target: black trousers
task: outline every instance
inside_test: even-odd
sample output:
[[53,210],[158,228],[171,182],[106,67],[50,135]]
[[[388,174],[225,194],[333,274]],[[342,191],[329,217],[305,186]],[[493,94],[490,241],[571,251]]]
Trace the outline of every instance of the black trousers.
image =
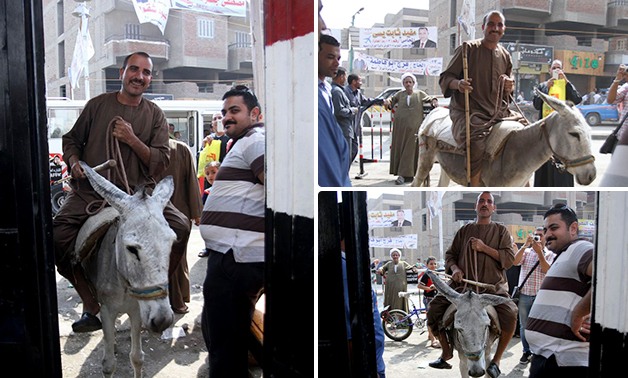
[[560,377],[581,378],[588,378],[588,367],[574,366],[558,366],[554,354],[548,358],[546,358],[540,355],[533,355],[530,368],[530,373],[529,378],[556,378]]
[[255,304],[261,295],[263,288],[263,281],[264,263],[237,263],[231,250],[224,254],[210,249],[207,264],[207,271],[203,289],[204,300],[202,316],[202,332],[209,354],[209,378],[248,378],[248,343],[253,312]]

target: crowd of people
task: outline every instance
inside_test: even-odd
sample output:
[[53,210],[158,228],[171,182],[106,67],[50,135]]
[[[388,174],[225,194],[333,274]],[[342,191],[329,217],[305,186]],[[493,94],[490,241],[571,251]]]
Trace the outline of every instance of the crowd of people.
[[55,260],[59,273],[71,282],[82,300],[83,314],[71,325],[74,332],[92,332],[103,328],[99,318],[100,304],[90,281],[79,262],[73,258],[74,243],[80,228],[92,213],[94,203],[106,206],[87,180],[79,161],[95,166],[111,158],[109,149],[104,148],[104,143],[112,141],[119,148],[117,171],[109,177],[111,182],[131,194],[139,188],[147,188],[149,195],[157,182],[168,176],[173,176],[174,192],[164,211],[164,216],[178,237],[172,247],[168,269],[170,303],[173,313],[184,314],[189,311],[190,291],[189,271],[186,258],[187,244],[193,224],[199,226],[206,248],[202,253],[207,259],[207,271],[203,286],[202,332],[209,354],[209,377],[248,377],[248,337],[254,306],[263,291],[265,194],[264,185],[265,131],[261,118],[261,107],[255,94],[245,86],[235,86],[223,95],[223,109],[212,118],[214,132],[204,140],[204,144],[219,147],[217,156],[205,164],[199,177],[194,157],[187,145],[177,139],[162,110],[142,96],[152,81],[152,59],[146,52],[136,52],[127,56],[120,69],[121,87],[119,91],[102,94],[89,101],[74,126],[63,138],[63,158],[71,169],[73,189],[53,221]]

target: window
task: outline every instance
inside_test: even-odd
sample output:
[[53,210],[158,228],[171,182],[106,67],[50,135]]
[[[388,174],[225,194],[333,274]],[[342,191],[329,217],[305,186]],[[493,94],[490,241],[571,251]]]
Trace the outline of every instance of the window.
[[140,38],[140,25],[138,24],[126,24],[125,27],[125,39],[130,39],[139,40]]
[[58,45],[58,76],[59,78],[67,76],[65,60],[65,45],[64,41],[60,41]]
[[212,82],[201,82],[197,83],[199,93],[214,93],[214,83]]
[[198,37],[203,38],[214,38],[214,20],[201,18],[202,19],[198,19],[197,24],[197,31]]
[[450,55],[453,55],[457,46],[456,41],[456,34],[451,34],[450,37],[450,41],[449,45],[450,51]]
[[59,87],[59,93],[60,97],[67,97],[66,85],[63,85]]
[[626,40],[621,39],[616,41],[616,46],[615,50],[618,51],[622,51],[626,50]]
[[236,38],[236,43],[238,47],[249,47],[250,45],[250,34],[245,32],[237,31],[236,32],[235,36]]
[[63,1],[59,1],[57,4],[57,35],[59,36],[63,34],[64,32],[64,6]]
[[457,18],[457,13],[458,15],[457,8],[457,0],[451,0],[450,3],[450,26],[456,26]]

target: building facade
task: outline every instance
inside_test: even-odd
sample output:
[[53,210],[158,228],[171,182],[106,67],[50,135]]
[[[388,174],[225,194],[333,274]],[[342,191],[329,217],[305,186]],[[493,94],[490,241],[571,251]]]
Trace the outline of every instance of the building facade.
[[[165,99],[218,99],[235,83],[252,86],[253,79],[250,18],[222,16],[210,13],[176,9],[170,9],[164,34],[155,25],[148,23],[140,24],[131,1],[113,0],[85,1],[89,10],[89,33],[93,43],[95,55],[88,61],[90,97],[109,91],[119,90],[119,71],[126,56],[132,52],[143,51],[151,55],[154,64],[152,84],[148,91],[154,97]],[[47,97],[71,97],[71,89],[68,71],[72,61],[76,39],[79,34],[80,17],[74,15],[78,2],[70,0],[43,0],[45,40]],[[73,91],[76,99],[86,99],[82,77],[78,88]]]

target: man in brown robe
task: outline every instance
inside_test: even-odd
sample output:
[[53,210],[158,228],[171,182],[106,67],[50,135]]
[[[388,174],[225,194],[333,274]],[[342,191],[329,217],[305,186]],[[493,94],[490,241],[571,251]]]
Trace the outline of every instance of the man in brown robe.
[[[89,332],[101,329],[102,325],[96,315],[100,310],[100,305],[80,264],[74,264],[73,257],[74,244],[80,228],[95,208],[102,203],[102,199],[91,186],[78,162],[83,161],[93,167],[110,159],[105,143],[112,140],[119,145],[121,160],[113,172],[104,173],[119,189],[132,191],[141,186],[151,189],[155,186],[154,177],[161,173],[169,164],[168,127],[164,113],[156,104],[142,97],[152,80],[152,61],[149,55],[143,52],[137,52],[126,57],[119,71],[122,85],[119,91],[99,95],[88,102],[71,130],[62,137],[64,159],[71,169],[73,188],[53,222],[53,234],[55,254],[55,263],[60,274],[71,282],[83,302],[83,314],[72,326],[74,332]],[[180,256],[185,252],[184,236],[190,233],[189,220],[169,202],[164,211],[164,216],[178,237],[172,248],[172,254]],[[118,170],[122,162],[124,167],[124,172]]]
[[[451,246],[446,252],[445,261],[445,267],[447,272],[452,275],[451,287],[458,292],[462,292],[467,284],[461,281],[464,278],[494,285],[496,290],[479,288],[479,293],[488,293],[508,297],[508,284],[505,271],[513,265],[515,253],[513,246],[513,238],[505,226],[492,222],[491,218],[496,208],[492,194],[488,192],[482,192],[478,197],[476,204],[477,219],[475,223],[470,223],[459,229],[455,236]],[[448,339],[442,323],[443,316],[450,303],[444,295],[438,295],[432,300],[427,316],[427,322],[434,335],[438,335],[443,351],[440,358],[428,365],[432,367],[442,369],[452,367],[446,361],[453,357],[453,350],[452,345],[448,343]],[[498,368],[501,358],[516,329],[517,313],[517,306],[511,301],[507,303],[495,306],[502,331],[495,354],[487,370],[491,375],[491,366],[494,365]]]
[[[169,142],[170,154],[170,166],[156,178],[157,182],[167,176],[173,176],[174,190],[171,200],[172,204],[188,218],[188,222],[193,221],[195,225],[199,226],[202,209],[202,202],[194,159],[190,150],[186,144],[171,138]],[[190,291],[189,270],[186,255],[171,254],[170,266],[172,273],[169,277],[169,299],[173,311],[178,314],[183,314],[189,312],[188,306],[184,303],[190,303]],[[190,233],[189,231],[183,241],[186,251]]]
[[[481,168],[483,156],[486,149],[486,139],[493,125],[507,119],[518,121],[523,119],[519,113],[512,112],[508,107],[514,87],[514,81],[511,77],[512,71],[512,61],[509,52],[499,44],[506,28],[504,15],[497,11],[491,11],[484,18],[482,29],[484,33],[484,39],[469,41],[457,48],[447,68],[440,76],[439,83],[444,97],[452,97],[449,109],[452,122],[452,132],[459,148],[466,149],[466,131],[465,98],[464,91],[471,92],[469,98],[470,128],[471,186],[481,186]],[[463,49],[466,45],[467,50],[468,70],[468,80],[464,80],[463,67]],[[500,92],[500,81],[504,90]]]

